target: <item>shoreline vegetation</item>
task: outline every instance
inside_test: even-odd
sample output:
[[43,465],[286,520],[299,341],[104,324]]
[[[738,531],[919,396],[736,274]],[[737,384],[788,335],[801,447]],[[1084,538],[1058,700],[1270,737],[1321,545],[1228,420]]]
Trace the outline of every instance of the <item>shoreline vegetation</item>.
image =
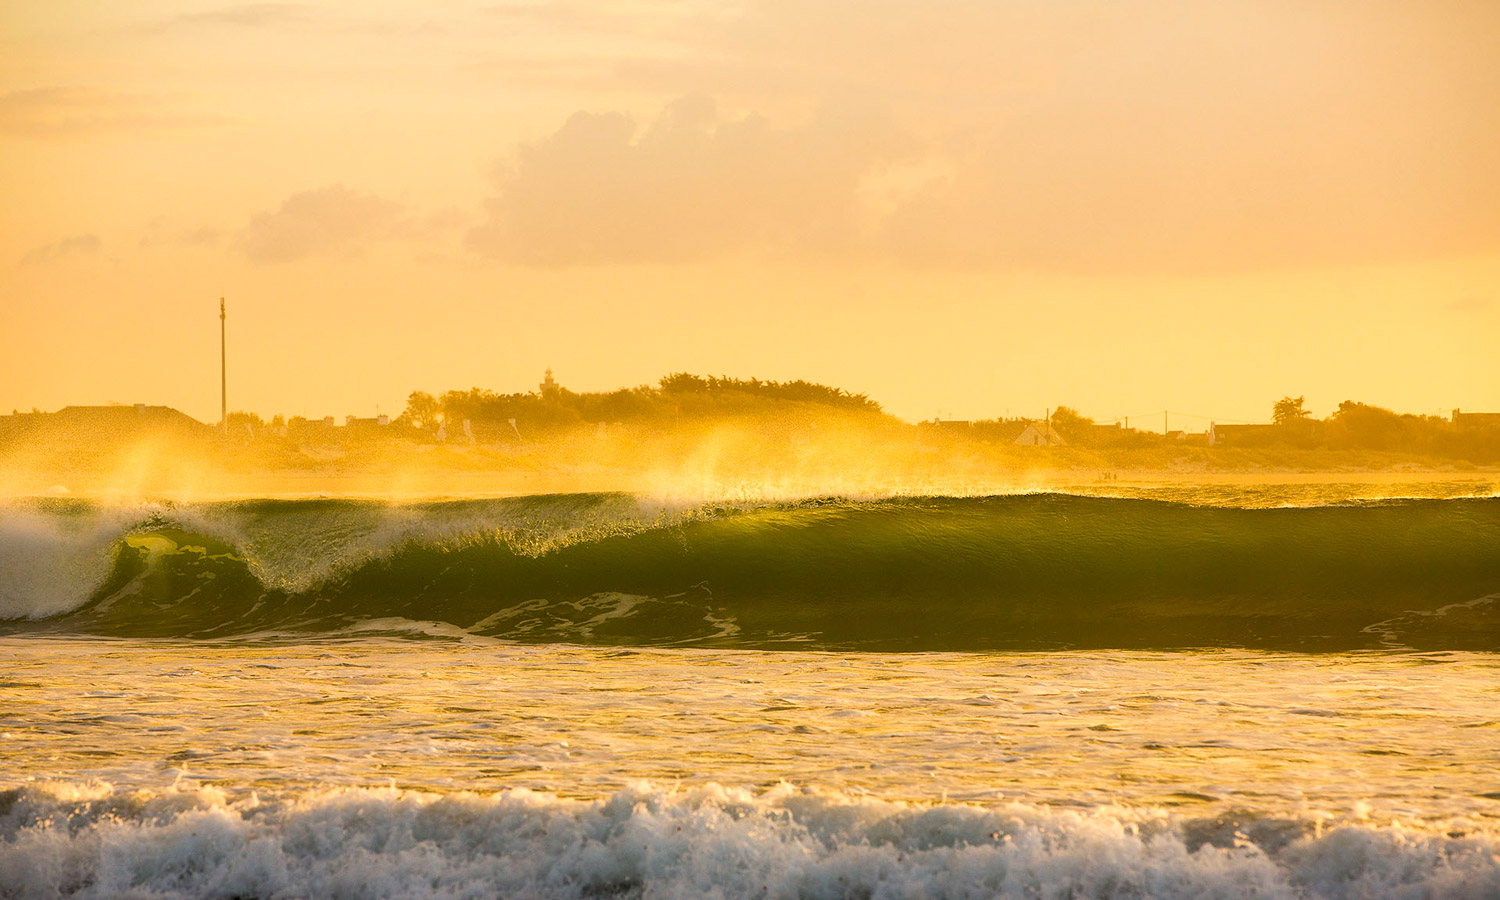
[[575,393],[552,382],[550,374],[534,393],[499,394],[479,389],[432,394],[414,391],[399,416],[334,421],[230,412],[227,429],[205,425],[167,407],[82,407],[0,416],[0,495],[91,494],[225,496],[267,496],[327,493],[401,496],[615,491],[703,497],[881,493],[964,493],[1103,484],[1321,482],[1407,483],[1425,480],[1485,480],[1500,474],[1500,416],[1456,414],[1452,419],[1404,414],[1348,401],[1326,419],[1314,419],[1290,396],[1273,404],[1270,424],[1214,426],[1203,432],[1150,432],[1092,421],[1061,405],[1046,419],[907,422],[883,412],[877,402],[862,394],[804,381],[781,382],[671,374],[657,384],[600,393]]

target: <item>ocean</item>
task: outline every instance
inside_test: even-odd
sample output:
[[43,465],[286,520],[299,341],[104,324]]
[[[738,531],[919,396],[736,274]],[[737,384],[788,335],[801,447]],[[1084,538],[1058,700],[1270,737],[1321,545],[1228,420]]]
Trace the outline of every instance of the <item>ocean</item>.
[[697,502],[605,493],[412,501],[320,498],[136,502],[44,498],[5,501],[0,516],[0,897],[310,897],[1247,898],[1500,897],[1500,499],[1487,484],[1403,485],[1399,498],[1367,485],[1105,488],[982,496],[835,497]]

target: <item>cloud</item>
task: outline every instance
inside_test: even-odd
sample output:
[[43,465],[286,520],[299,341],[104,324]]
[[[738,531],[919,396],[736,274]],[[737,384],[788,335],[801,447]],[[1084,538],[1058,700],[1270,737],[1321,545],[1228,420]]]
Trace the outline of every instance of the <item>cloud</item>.
[[784,125],[762,114],[725,115],[710,98],[694,95],[677,99],[644,125],[627,113],[575,113],[556,133],[522,146],[512,162],[499,168],[483,222],[468,232],[468,247],[493,258],[538,265],[658,263],[702,259],[746,250],[782,252],[823,259],[873,258],[926,267],[1105,274],[1197,273],[1376,262],[1500,250],[1500,168],[1480,165],[1486,138],[1418,131],[1378,116],[1352,131],[1321,128],[1321,105],[1252,104],[1219,109],[1210,100],[1222,86],[1198,85],[1128,107],[1115,101],[1136,89],[1105,84],[1126,77],[1106,66],[1067,90],[1065,102],[1039,104],[994,125],[949,130],[923,142],[896,124],[879,101],[828,103],[800,124]]
[[1500,250],[1500,131],[1486,111],[1500,107],[1500,74],[1491,61],[1500,33],[1500,5],[1443,0],[1430,6],[1181,2],[1177,0],[908,4],[893,0],[757,0],[724,32],[724,45],[757,62],[809,60],[806,85],[854,84],[888,97],[898,117],[939,138],[932,152],[952,174],[912,196],[887,225],[877,252],[918,264],[973,268],[1028,268],[1075,272],[1203,272],[1433,258]]
[[145,249],[168,245],[191,247],[215,247],[222,243],[226,236],[225,232],[221,229],[209,226],[200,226],[192,228],[171,228],[169,221],[160,217],[147,222],[138,246]]
[[221,25],[254,28],[276,27],[305,24],[311,20],[312,9],[309,5],[293,3],[251,3],[231,6],[202,12],[178,15],[173,22],[189,25]]
[[430,11],[418,4],[409,11],[414,14],[403,19],[397,10],[385,10],[369,16],[363,14],[366,5],[354,4],[347,12],[309,4],[268,2],[233,5],[199,12],[182,14],[150,23],[143,30],[156,33],[179,29],[209,29],[265,32],[271,38],[280,38],[290,33],[298,33],[317,39],[333,36],[363,36],[370,37],[393,36],[398,38],[425,37],[447,33],[448,27],[440,22],[421,17]]
[[485,7],[482,11],[488,18],[509,23],[541,26],[556,31],[568,31],[629,37],[658,37],[680,31],[680,22],[694,19],[699,13],[693,4],[599,2],[595,0],[546,0],[546,2],[509,2]]
[[[1159,0],[1020,0],[915,4],[902,0],[727,0],[720,4],[560,0],[492,8],[489,19],[523,31],[543,29],[553,56],[534,60],[516,52],[478,65],[506,80],[614,97],[646,92],[665,97],[707,92],[728,108],[756,108],[778,123],[826,96],[860,95],[926,141],[930,170],[948,173],[909,193],[865,250],[914,265],[1077,272],[1201,272],[1407,261],[1500,251],[1500,134],[1491,111],[1500,108],[1500,71],[1492,62],[1500,37],[1500,4],[1478,0],[1434,0],[1429,4]],[[584,222],[583,213],[663,214],[667,247],[657,256],[700,255],[716,244],[755,242],[756,198],[735,224],[723,212],[697,236],[682,233],[692,216],[671,198],[688,176],[658,173],[652,150],[631,121],[594,118],[530,146],[491,207],[494,226],[472,241],[492,252],[520,253],[530,239],[517,231],[522,222],[553,234],[533,258],[644,258],[606,224]],[[543,176],[568,153],[592,153],[603,197],[592,205]],[[555,196],[561,204],[552,219],[526,208],[528,190]],[[715,140],[678,148],[695,166],[712,168]],[[738,159],[713,180],[756,182],[755,165]],[[792,204],[780,230],[797,235],[803,210]],[[854,170],[875,165],[853,153],[846,161]],[[756,186],[774,191],[774,175]]]
[[389,236],[402,227],[402,205],[372,195],[356,192],[341,184],[293,194],[276,210],[255,215],[239,237],[240,248],[255,263],[288,262],[319,255],[356,255],[368,242]]
[[0,135],[35,138],[63,138],[96,133],[187,128],[222,124],[226,120],[221,116],[185,112],[175,109],[163,99],[152,95],[84,87],[48,87],[10,92],[0,95]]
[[102,252],[102,242],[98,235],[91,233],[67,237],[55,242],[34,248],[23,255],[20,261],[21,266],[44,264],[72,256],[93,256]]
[[203,247],[216,246],[222,241],[224,234],[220,229],[204,226],[179,233],[176,238],[177,243],[187,246]]
[[499,192],[486,203],[487,220],[467,235],[470,248],[499,259],[547,265],[684,261],[745,249],[834,252],[856,240],[862,212],[858,190],[867,174],[909,149],[908,141],[881,110],[856,103],[827,104],[800,127],[778,127],[759,114],[725,117],[710,98],[690,96],[678,99],[644,129],[624,113],[575,113],[554,135],[522,147],[513,166],[502,167],[497,176]]

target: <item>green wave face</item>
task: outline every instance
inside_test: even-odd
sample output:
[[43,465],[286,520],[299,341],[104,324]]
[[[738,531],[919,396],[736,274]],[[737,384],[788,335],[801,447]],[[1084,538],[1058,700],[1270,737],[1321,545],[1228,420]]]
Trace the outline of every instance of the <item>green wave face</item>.
[[[407,535],[391,547],[333,568],[309,584],[270,587],[233,542],[180,527],[157,528],[121,541],[109,576],[86,604],[66,614],[9,626],[139,636],[200,636],[386,628],[430,635],[413,623],[441,623],[469,633],[517,641],[926,651],[1002,649],[1240,647],[1318,651],[1390,647],[1500,650],[1500,499],[1402,500],[1305,508],[1202,507],[1135,499],[1030,495],[982,498],[815,502],[705,512],[673,522],[589,529],[538,550],[507,532],[475,526],[487,513],[470,503],[428,507],[425,521],[468,517],[437,540]],[[291,502],[242,510],[282,537],[282,547],[306,546],[308,570],[318,570],[326,510]],[[561,520],[607,506],[570,500]]]

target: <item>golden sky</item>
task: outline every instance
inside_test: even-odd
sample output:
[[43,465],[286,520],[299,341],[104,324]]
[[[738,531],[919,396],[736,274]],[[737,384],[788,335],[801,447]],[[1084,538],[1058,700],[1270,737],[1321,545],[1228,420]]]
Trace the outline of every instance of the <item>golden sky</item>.
[[398,412],[411,389],[532,390],[546,366],[577,391],[644,383],[672,371],[816,380],[867,393],[904,418],[1034,415],[1065,402],[1096,418],[1159,427],[1163,408],[1227,420],[1266,420],[1273,399],[1302,393],[1317,416],[1349,398],[1416,412],[1500,408],[1500,7],[1494,0],[931,0],[682,0],[276,3],[54,0],[0,5],[0,410],[115,401],[170,404],[206,421],[218,420],[218,297],[230,302],[230,408],[314,416]]

